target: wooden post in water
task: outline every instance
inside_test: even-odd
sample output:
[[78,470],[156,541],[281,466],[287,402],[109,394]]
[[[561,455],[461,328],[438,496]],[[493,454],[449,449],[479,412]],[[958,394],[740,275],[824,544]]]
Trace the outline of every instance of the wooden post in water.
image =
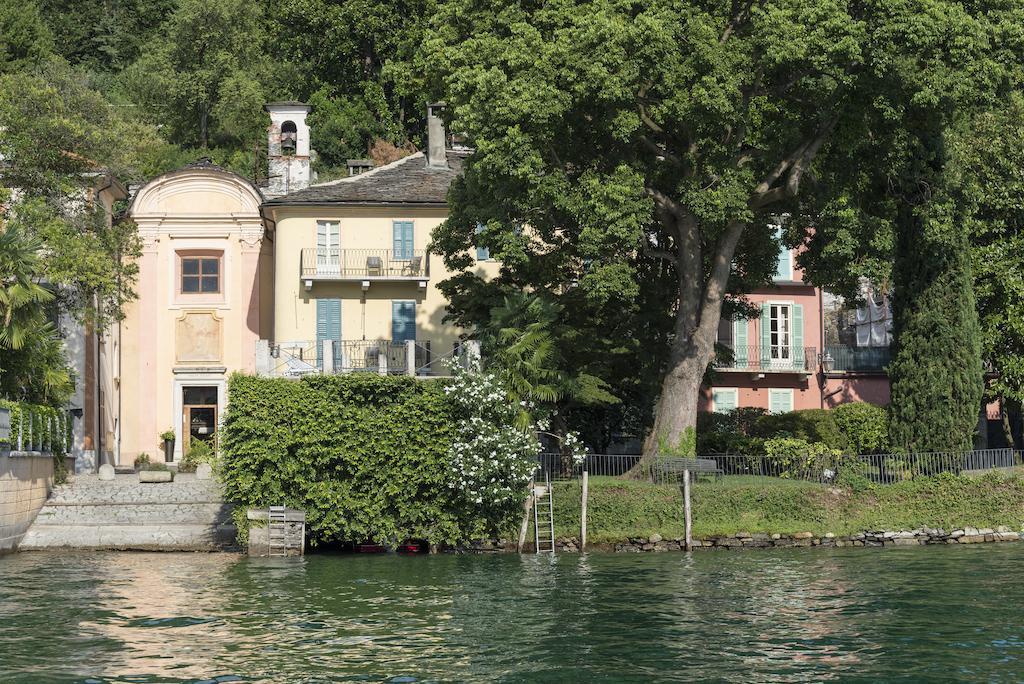
[[683,473],[684,520],[685,522],[685,551],[689,552],[692,551],[692,526],[690,488],[690,473],[689,469],[685,469]]
[[588,476],[588,472],[585,468],[582,473],[582,486],[581,509],[581,526],[580,553],[585,550],[587,538],[587,509],[589,481]]
[[533,504],[535,493],[535,485],[532,478],[529,484],[529,494],[524,506],[524,515],[521,526],[517,546],[517,553],[522,553],[526,536],[528,531],[531,508]]

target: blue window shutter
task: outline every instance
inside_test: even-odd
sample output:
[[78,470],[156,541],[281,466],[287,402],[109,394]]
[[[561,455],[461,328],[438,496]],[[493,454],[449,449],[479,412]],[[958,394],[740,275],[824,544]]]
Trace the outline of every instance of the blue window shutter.
[[393,221],[393,254],[395,259],[411,259],[413,256],[413,236],[414,230],[412,222],[404,221]]
[[415,301],[393,301],[392,332],[392,340],[395,342],[404,342],[416,339],[416,305]]
[[[476,250],[476,257],[477,261],[484,261],[490,259],[489,248],[477,245]],[[484,225],[477,223],[475,233],[478,235],[484,231]]]
[[724,413],[737,409],[738,389],[714,389],[712,395],[713,411],[719,413]]
[[316,355],[318,366],[322,367],[323,357],[323,340],[341,341],[341,299],[316,299],[317,308],[316,331],[317,336],[316,347]]
[[793,409],[793,397],[792,390],[784,389],[769,389],[769,412],[773,414],[787,413]]
[[734,330],[734,363],[737,368],[746,368],[748,364],[749,353],[748,350],[748,321],[745,319],[738,319],[733,322]]
[[770,365],[771,358],[770,313],[770,306],[767,302],[762,304],[760,323],[761,333],[761,341],[760,356],[762,368]]
[[806,356],[804,350],[804,332],[803,309],[803,305],[793,305],[792,310],[792,348],[791,352],[792,356],[793,364],[796,369],[804,369],[806,364]]

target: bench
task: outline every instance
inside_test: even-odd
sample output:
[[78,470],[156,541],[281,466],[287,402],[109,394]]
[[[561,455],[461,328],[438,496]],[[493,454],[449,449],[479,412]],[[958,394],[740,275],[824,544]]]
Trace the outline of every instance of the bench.
[[654,468],[662,474],[681,474],[683,471],[688,470],[695,475],[702,474],[711,474],[716,476],[720,476],[724,474],[722,470],[714,459],[706,459],[696,458],[692,459],[678,458],[662,458],[655,461]]

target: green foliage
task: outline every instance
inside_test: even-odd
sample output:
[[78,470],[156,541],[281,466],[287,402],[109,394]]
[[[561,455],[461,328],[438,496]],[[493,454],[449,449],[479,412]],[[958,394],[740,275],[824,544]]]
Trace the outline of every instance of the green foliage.
[[169,471],[170,469],[165,462],[152,462],[148,460],[140,463],[137,458],[136,469],[140,471]]
[[834,420],[848,447],[850,453],[859,454],[870,454],[887,453],[891,451],[888,435],[887,412],[885,408],[869,403],[857,402],[842,404],[831,410]]
[[133,465],[136,470],[140,469],[144,466],[151,463],[151,459],[148,453],[142,452],[134,459]]
[[458,421],[440,383],[419,381],[413,378],[359,374],[308,377],[298,381],[257,378],[235,374],[229,382],[229,403],[220,437],[220,472],[227,498],[242,508],[283,504],[305,510],[312,544],[335,540],[393,542],[409,536],[441,543],[463,541],[487,527],[478,509],[464,505],[462,493],[451,488],[449,454]]
[[[901,231],[896,263],[895,294],[893,303],[895,355],[888,369],[892,390],[889,414],[891,443],[899,449],[921,452],[967,450],[973,448],[983,390],[980,326],[972,286],[969,245],[965,232],[956,222],[946,215],[931,219],[916,217],[907,220]],[[930,237],[931,232],[942,232],[942,241]]]
[[696,455],[697,445],[697,433],[695,428],[686,428],[675,443],[670,442],[668,436],[661,436],[658,441],[658,457],[684,458],[692,458]]
[[0,73],[18,71],[40,64],[53,48],[53,38],[41,15],[38,4],[31,0],[0,0]]
[[750,407],[741,407],[725,413],[713,412],[703,412],[697,415],[697,455],[716,454],[744,454],[751,455],[763,453],[763,438],[755,436],[756,425],[761,418],[768,415],[765,409]]
[[806,409],[779,414],[767,414],[758,419],[752,431],[754,435],[762,438],[783,437],[791,437],[809,442],[822,444],[831,449],[843,450],[848,448],[848,444],[841,431],[831,410],[819,409]]
[[171,427],[160,434],[160,439],[164,441],[172,441],[176,439],[176,436],[174,431]]
[[841,450],[831,447],[824,443],[817,442],[813,443],[799,437],[776,437],[764,440],[765,457],[772,463],[774,471],[782,478],[799,477],[808,473],[823,473],[827,470],[836,473],[840,464]]
[[[748,533],[791,533],[805,531],[846,535],[867,530],[910,530],[928,526],[951,530],[966,526],[987,527],[1006,525],[1019,530],[1024,502],[1024,479],[990,474],[978,479],[946,474],[889,485],[872,487],[863,483],[840,492],[826,486],[805,482],[743,476],[728,476],[694,483],[692,493],[694,536]],[[683,537],[682,496],[678,488],[595,476],[590,479],[590,498],[588,504],[588,539],[595,544],[620,542],[628,538],[658,533],[669,539]],[[580,483],[555,483],[555,514],[556,536],[578,536],[580,520]]]
[[213,446],[210,442],[202,440],[193,440],[179,467],[179,472],[187,473],[194,472],[199,464],[203,463],[207,463],[213,466],[217,466],[217,455]]
[[10,409],[11,437],[10,435],[12,449],[18,449],[20,443],[22,450],[35,450],[45,452],[51,452],[56,456],[63,456],[70,452],[72,436],[71,418],[65,409],[0,399],[0,407]]

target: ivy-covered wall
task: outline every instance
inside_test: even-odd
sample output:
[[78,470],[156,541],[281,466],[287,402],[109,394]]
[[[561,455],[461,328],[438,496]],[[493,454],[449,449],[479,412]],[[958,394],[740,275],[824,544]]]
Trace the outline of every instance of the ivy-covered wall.
[[425,539],[433,543],[455,543],[486,532],[477,512],[465,504],[463,495],[451,487],[449,455],[458,422],[452,402],[447,398],[442,382],[365,374],[308,377],[298,380],[260,378],[236,374],[229,381],[229,402],[221,433],[220,475],[228,498],[238,504],[242,518],[245,508],[282,504],[306,510],[310,543],[341,541],[395,543],[407,538]]

